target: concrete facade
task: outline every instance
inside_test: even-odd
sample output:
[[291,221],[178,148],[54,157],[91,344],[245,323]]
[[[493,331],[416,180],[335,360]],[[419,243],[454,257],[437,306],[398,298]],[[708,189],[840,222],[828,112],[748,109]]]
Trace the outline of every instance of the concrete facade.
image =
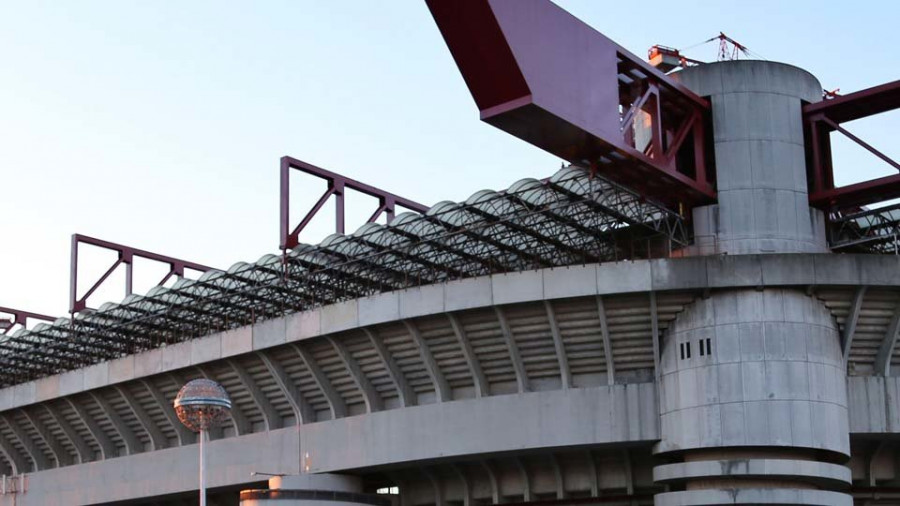
[[[874,256],[796,254],[707,257],[617,263],[535,271],[455,282],[441,287],[386,294],[223,333],[1,391],[6,426],[32,431],[29,416],[47,427],[63,458],[72,444],[98,445],[67,407],[69,400],[89,407],[99,442],[107,433],[114,451],[56,467],[52,449],[34,432],[34,446],[9,446],[26,470],[28,493],[16,496],[17,504],[99,504],[154,495],[186,494],[193,488],[196,447],[191,438],[178,439],[160,410],[147,400],[139,403],[169,438],[158,447],[121,402],[121,391],[138,397],[145,384],[174,393],[177,381],[203,372],[225,383],[248,421],[240,430],[227,429],[210,444],[226,467],[212,472],[222,477],[213,488],[254,483],[251,471],[294,474],[340,472],[403,483],[405,505],[435,503],[433,483],[440,483],[441,497],[502,502],[629,493],[642,504],[669,487],[681,502],[716,500],[718,492],[688,490],[688,483],[715,483],[751,498],[766,488],[734,486],[776,482],[775,498],[811,487],[836,504],[845,503],[849,453],[854,484],[864,475],[891,479],[890,449],[855,451],[853,445],[877,434],[900,433],[897,377],[850,376],[841,351],[857,286],[867,286],[869,295],[900,288],[900,258]],[[383,403],[363,403],[364,387],[340,390],[346,409],[336,418],[325,400],[316,418],[297,423],[260,359],[260,353],[285,367],[298,367],[284,354],[295,346],[308,346],[330,372],[327,383],[353,385],[353,367],[336,376],[340,355],[322,356],[321,343],[343,342],[371,383],[387,371],[363,360],[362,336],[369,330],[384,339],[399,381],[413,382],[427,368],[419,350],[395,347],[401,300],[415,296],[424,299],[404,320],[419,330],[452,394],[444,400],[420,384],[405,404],[389,390],[378,390]],[[460,322],[488,387],[477,395],[474,368],[468,383],[453,378],[468,367],[463,347],[445,358],[435,338],[434,322],[450,313]],[[495,342],[481,342],[480,335],[502,329],[495,311],[504,316],[522,363],[523,381],[517,383],[514,362],[498,362]],[[570,386],[563,387],[546,303],[550,306],[568,361]],[[740,406],[744,423],[713,426],[711,412],[725,413]],[[608,334],[611,361],[599,348],[587,362],[578,341],[601,343]],[[660,342],[658,396],[652,358],[654,320]],[[52,465],[35,472],[30,451],[43,451]],[[315,391],[314,378],[296,378],[296,394]],[[234,367],[244,369],[255,390],[232,380]],[[95,410],[91,396],[106,398],[112,417]],[[851,336],[850,350],[872,349],[872,343]],[[692,342],[692,358],[680,360],[680,343]],[[699,355],[699,339],[710,338],[710,354]],[[62,416],[62,424],[37,416],[48,410]],[[539,355],[527,351],[538,335],[544,344]],[[126,485],[110,489],[104,481],[111,475]],[[887,328],[875,348],[896,338]],[[219,353],[190,355],[192,345]],[[878,468],[859,460],[872,451]],[[179,357],[178,368],[166,363],[166,356]],[[460,490],[457,467],[469,485]],[[71,440],[64,434],[66,425],[76,430]],[[128,447],[129,433],[142,447]],[[0,506],[14,499],[0,494]],[[628,447],[628,467],[620,451]],[[189,363],[202,355],[208,362]]]

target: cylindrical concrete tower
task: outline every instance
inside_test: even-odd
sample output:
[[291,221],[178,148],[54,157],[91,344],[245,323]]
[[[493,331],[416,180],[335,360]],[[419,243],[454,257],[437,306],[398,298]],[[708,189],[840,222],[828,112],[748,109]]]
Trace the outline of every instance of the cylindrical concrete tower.
[[809,207],[801,107],[803,103],[821,101],[822,87],[816,78],[804,70],[780,63],[760,61],[729,61],[691,67],[673,75],[699,95],[709,97],[712,106],[718,204],[695,208],[693,215],[697,254],[738,254],[816,252],[827,252],[823,212]]
[[[661,441],[654,451],[665,463],[654,468],[654,479],[671,490],[656,497],[656,505],[768,504],[851,505],[851,496],[839,491],[849,484],[849,433],[844,367],[836,321],[820,301],[799,290],[716,290],[684,311],[667,331],[662,348],[660,384]],[[702,96],[711,97],[719,203],[693,210],[697,254],[736,254],[822,252],[827,250],[822,212],[809,207],[801,108],[803,103],[820,100],[821,85],[810,73],[784,64],[755,61],[732,61],[691,67],[677,74],[678,79]]]
[[359,477],[324,473],[283,476],[276,476],[270,479],[268,489],[248,490],[240,491],[240,506],[392,506],[389,497],[362,493],[362,481]]
[[827,309],[817,300],[800,291],[769,289],[717,292],[686,310],[668,331],[662,354],[660,396],[662,439],[656,449],[657,454],[674,462],[656,467],[654,474],[656,480],[685,490],[657,495],[656,506],[726,504],[851,504],[849,495],[831,491],[849,483],[850,471],[840,463],[849,459],[849,432],[844,369],[836,324]]

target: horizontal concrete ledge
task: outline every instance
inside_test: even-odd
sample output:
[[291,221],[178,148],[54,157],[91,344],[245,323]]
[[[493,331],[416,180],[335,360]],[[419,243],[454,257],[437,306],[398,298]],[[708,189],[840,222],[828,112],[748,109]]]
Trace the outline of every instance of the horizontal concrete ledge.
[[584,296],[712,288],[724,288],[849,285],[900,286],[900,257],[885,255],[773,254],[676,258],[583,265],[527,271],[460,280],[385,293],[335,304],[167,346],[0,390],[0,411],[11,409],[156,374],[214,361],[295,341],[396,320],[497,305]]
[[341,472],[414,462],[422,463],[445,458],[542,449],[549,449],[629,442],[653,442],[659,439],[655,384],[642,383],[517,394],[417,406],[344,418],[301,426],[300,442],[310,473]]
[[[54,469],[28,474],[28,492],[17,497],[17,506],[59,505],[91,505],[153,497],[197,490],[198,445],[179,447]],[[298,427],[292,427],[273,431],[211,441],[207,446],[207,485],[211,488],[257,483],[261,478],[250,474],[255,471],[284,474],[300,474],[300,468]]]
[[656,466],[653,470],[654,481],[663,483],[676,482],[697,479],[730,477],[735,478],[781,478],[794,479],[818,485],[839,486],[851,483],[851,471],[847,466],[813,461],[781,459],[739,459],[734,460],[697,461]]
[[750,489],[709,489],[662,493],[654,497],[655,506],[707,506],[741,504],[749,505],[754,504],[762,504],[808,506],[853,506],[852,496],[844,493],[818,490],[766,488],[752,488]]
[[[495,396],[397,409],[210,441],[207,448],[209,487],[244,485],[262,481],[250,472],[299,475],[303,464],[303,473],[319,473],[376,467],[472,455],[640,442],[650,444],[658,439],[655,383],[643,383]],[[28,493],[19,498],[18,506],[61,504],[95,505],[197,490],[198,445],[190,445],[30,473]],[[305,474],[270,480],[271,488],[354,491],[349,478]]]

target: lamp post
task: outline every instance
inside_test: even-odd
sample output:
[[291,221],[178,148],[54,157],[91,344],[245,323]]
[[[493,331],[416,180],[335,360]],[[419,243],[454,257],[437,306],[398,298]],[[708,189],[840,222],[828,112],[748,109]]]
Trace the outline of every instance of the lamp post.
[[212,380],[200,378],[190,381],[181,388],[174,401],[174,409],[180,421],[189,429],[195,432],[199,432],[199,480],[200,506],[206,506],[205,454],[204,441],[208,430],[221,424],[228,415],[231,408],[231,402],[229,396],[220,384]]

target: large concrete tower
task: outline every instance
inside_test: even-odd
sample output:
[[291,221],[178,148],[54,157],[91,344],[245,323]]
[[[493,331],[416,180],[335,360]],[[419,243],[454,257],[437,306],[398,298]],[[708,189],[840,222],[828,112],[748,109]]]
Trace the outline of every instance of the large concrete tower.
[[[659,388],[662,439],[654,451],[667,463],[654,468],[657,482],[677,485],[680,490],[657,495],[656,506],[726,504],[851,504],[851,496],[830,490],[849,480],[849,470],[842,465],[850,456],[845,370],[836,322],[822,302],[802,291],[787,289],[728,289],[713,292],[681,313],[664,337]],[[734,254],[820,252],[826,249],[822,212],[809,207],[808,201],[801,116],[802,101],[816,101],[822,87],[812,75],[800,69],[779,63],[755,61],[731,61],[694,67],[677,74],[694,92],[711,98],[719,201],[694,211],[697,254]]]
[[718,200],[716,204],[695,208],[693,213],[696,249],[702,254],[738,254],[816,252],[827,252],[823,212],[809,206],[801,106],[805,103],[820,101],[822,87],[816,78],[804,70],[785,64],[763,61],[727,61],[692,67],[677,73],[675,77],[699,95],[709,97],[711,102]]

